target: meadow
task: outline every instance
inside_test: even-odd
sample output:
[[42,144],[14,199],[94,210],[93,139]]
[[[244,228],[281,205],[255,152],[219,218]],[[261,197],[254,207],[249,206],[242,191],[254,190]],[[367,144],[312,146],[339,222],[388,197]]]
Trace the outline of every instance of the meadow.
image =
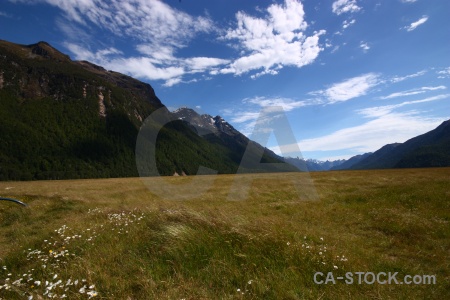
[[[199,176],[197,184],[214,180],[208,191],[194,199],[175,201],[160,198],[151,191],[151,185],[190,183],[193,177],[168,177],[151,179],[150,189],[139,178],[14,182],[0,182],[0,196],[20,199],[29,205],[25,207],[0,200],[0,299],[267,299],[449,299],[450,292],[450,168],[355,171],[310,172],[319,200],[303,201],[290,182],[300,173],[237,175]],[[398,273],[397,278],[400,282],[405,275],[436,275],[436,284],[414,284],[346,283],[342,280],[320,284],[313,282],[316,272],[338,276],[344,276],[348,272]],[[229,201],[227,197],[235,179],[253,179],[246,201]]]

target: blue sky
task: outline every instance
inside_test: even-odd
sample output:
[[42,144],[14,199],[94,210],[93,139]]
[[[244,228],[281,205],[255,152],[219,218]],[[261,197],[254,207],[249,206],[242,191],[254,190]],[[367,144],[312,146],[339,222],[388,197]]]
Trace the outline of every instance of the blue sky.
[[[151,84],[164,104],[172,109],[182,106],[196,108],[199,112],[222,116],[240,131],[250,136],[261,109],[266,106],[282,106],[304,158],[325,159],[347,158],[357,154],[376,150],[387,143],[400,142],[433,129],[450,116],[450,0],[285,0],[281,1],[203,0],[105,0],[2,0],[0,4],[0,38],[22,44],[46,41],[76,60],[88,60],[106,68],[128,74]],[[267,145],[277,151],[277,141],[272,137]]]

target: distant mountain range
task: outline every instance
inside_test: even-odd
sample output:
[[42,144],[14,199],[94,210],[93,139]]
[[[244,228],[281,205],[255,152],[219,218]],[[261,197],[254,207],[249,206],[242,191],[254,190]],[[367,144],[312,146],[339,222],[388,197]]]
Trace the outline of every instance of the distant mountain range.
[[[0,180],[24,180],[138,176],[135,158],[136,137],[143,122],[154,110],[162,109],[167,116],[171,114],[156,96],[151,86],[125,75],[107,70],[86,61],[74,61],[45,42],[29,45],[20,45],[0,40]],[[188,116],[188,110],[174,112],[180,120],[169,123],[159,132],[156,144],[156,163],[160,175],[187,174],[196,174],[199,166],[204,166],[222,173],[233,173],[237,172],[249,140],[219,116],[201,121],[202,116]],[[268,168],[249,163],[239,170],[249,172],[274,171],[293,171],[297,170],[269,151],[260,147],[249,153],[250,157],[261,158],[261,162],[272,162]],[[201,124],[210,129],[211,133],[201,131]]]
[[337,167],[346,162],[344,159],[331,161],[332,160],[323,161],[312,159],[305,159],[297,157],[295,158],[291,157],[287,157],[285,158],[284,158],[286,162],[298,168],[299,170],[304,171],[327,171],[333,168]]

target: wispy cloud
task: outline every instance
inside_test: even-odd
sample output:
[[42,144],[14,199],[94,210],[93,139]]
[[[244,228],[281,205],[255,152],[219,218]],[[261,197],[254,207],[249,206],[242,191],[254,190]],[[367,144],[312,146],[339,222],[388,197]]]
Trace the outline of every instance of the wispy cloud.
[[[245,135],[249,136],[252,132],[258,118],[261,118],[261,113],[263,110],[267,112],[273,112],[275,116],[280,112],[289,112],[299,108],[311,105],[319,104],[318,100],[313,99],[309,100],[299,100],[283,97],[261,97],[258,96],[250,98],[246,98],[242,100],[239,110],[229,109],[223,110],[224,115],[227,116],[232,124],[237,124],[241,132]],[[270,123],[272,114],[268,114],[260,121]],[[270,110],[266,109],[270,108]]]
[[338,31],[337,31],[333,34],[341,36],[343,35],[345,30],[352,25],[355,24],[356,20],[354,19],[350,20],[344,20],[342,24],[342,29]]
[[[28,3],[42,2],[59,8],[63,13],[65,22],[57,22],[58,28],[65,33],[68,39],[66,43],[67,47],[77,59],[88,59],[107,68],[141,78],[152,80],[165,80],[165,87],[186,81],[185,75],[204,72],[214,75],[231,73],[237,75],[254,71],[250,76],[254,79],[264,75],[276,75],[285,66],[301,67],[313,63],[323,49],[319,44],[319,37],[324,34],[324,30],[317,31],[308,36],[304,35],[307,25],[302,3],[298,0],[286,0],[281,4],[273,4],[262,10],[264,16],[260,19],[241,11],[236,14],[236,26],[224,31],[219,30],[209,15],[194,16],[178,10],[159,0],[111,0],[107,2],[96,0],[70,1],[55,0],[12,0],[13,2]],[[177,57],[177,51],[188,46],[192,39],[203,33],[221,34],[220,41],[238,41],[241,52],[237,58],[197,57]],[[135,48],[139,54],[131,57],[127,54],[100,56],[109,47],[85,36],[92,29],[105,30],[118,37],[131,38],[136,41]],[[77,32],[84,37],[77,38]]]
[[345,101],[365,95],[369,92],[371,88],[372,88],[380,83],[379,75],[374,73],[369,73],[355,77],[354,77],[332,85],[326,89],[312,92],[309,94],[316,95],[325,97],[330,104]]
[[14,17],[10,14],[0,11],[0,17],[12,18]]
[[427,73],[426,69],[418,72],[404,76],[396,76],[390,79],[390,80],[392,83],[396,83],[409,79],[421,76]]
[[338,0],[333,2],[332,6],[332,10],[335,14],[339,15],[343,13],[350,13],[357,12],[361,10],[361,7],[357,5],[357,0]]
[[290,98],[278,97],[261,97],[257,96],[250,98],[246,98],[242,100],[242,105],[245,107],[240,107],[240,112],[235,112],[229,109],[226,113],[229,115],[233,115],[231,122],[236,123],[243,123],[251,121],[255,121],[258,117],[260,112],[263,108],[272,107],[280,107],[283,111],[288,112],[298,108],[313,104],[313,101],[303,101],[295,100]]
[[107,2],[95,0],[72,1],[54,0],[15,0],[15,2],[33,3],[38,2],[44,2],[57,7],[63,11],[67,19],[83,25],[96,26],[109,30],[112,34],[117,35],[131,36],[138,40],[154,44],[161,44],[169,45],[173,47],[185,47],[185,42],[200,32],[207,32],[214,28],[213,22],[208,17],[202,16],[195,17],[173,8],[161,1],[155,0],[141,1],[143,0],[111,0]]
[[[403,142],[413,137],[431,130],[438,126],[442,122],[446,119],[440,118],[427,117],[415,110],[400,112],[394,111],[401,107],[427,102],[436,101],[450,98],[450,93],[436,96],[413,101],[407,101],[399,104],[374,107],[359,110],[355,113],[362,115],[370,120],[362,124],[351,127],[341,129],[326,135],[316,138],[300,140],[297,145],[303,151],[325,151],[350,150],[357,153],[372,152],[380,148],[386,144],[397,142]],[[289,145],[284,145],[285,149],[290,149]]]
[[359,46],[363,51],[364,52],[366,53],[369,49],[370,51],[370,47],[368,43],[363,41],[361,41],[360,44],[360,46]]
[[414,22],[407,26],[403,27],[405,29],[409,32],[414,30],[419,26],[423,24],[428,20],[428,16],[424,15],[422,18],[415,22]]
[[113,47],[107,48],[94,52],[87,49],[77,44],[67,42],[63,45],[70,51],[75,54],[75,58],[78,60],[85,60],[93,62],[97,62],[106,63],[106,61],[109,57],[117,55],[122,55],[123,53],[119,50]]
[[355,24],[356,20],[354,19],[350,20],[345,20],[343,23],[342,28],[345,29],[354,24]]
[[417,1],[418,0],[399,0],[403,3],[413,3]]
[[[165,80],[165,86],[170,86],[182,82],[189,82],[182,79],[184,75],[202,72],[206,72],[230,62],[228,60],[210,57],[194,57],[182,58],[176,56],[177,51],[187,46],[192,39],[201,33],[210,33],[216,30],[215,24],[207,15],[201,16],[193,16],[173,8],[162,1],[156,0],[111,0],[107,2],[95,0],[72,1],[54,0],[15,0],[12,2],[29,3],[43,2],[59,8],[63,12],[64,17],[57,18],[56,22],[59,29],[66,34],[68,40],[65,44],[67,49],[72,52],[76,59],[89,60],[110,69],[144,79],[155,80]],[[107,46],[89,36],[89,32],[97,29],[109,31],[113,36],[131,38],[136,42],[135,48],[140,55],[130,57]]]
[[253,79],[263,75],[269,74],[276,75],[283,66],[294,66],[298,68],[313,63],[323,49],[319,45],[319,37],[326,32],[322,30],[315,32],[310,36],[305,36],[304,32],[308,25],[304,19],[304,12],[302,3],[296,0],[285,0],[283,5],[273,4],[263,11],[265,14],[263,18],[254,17],[242,11],[238,12],[236,16],[237,23],[235,27],[228,29],[222,39],[239,42],[238,48],[242,51],[242,55],[226,67],[221,69],[219,73],[238,75],[252,71],[263,69],[252,76]]
[[445,119],[439,118],[429,118],[421,116],[414,112],[408,112],[406,113],[393,113],[385,114],[377,118],[356,126],[342,129],[321,137],[310,139],[301,140],[298,144],[302,151],[322,151],[345,150],[351,150],[358,153],[373,152],[385,145],[390,143],[403,142],[413,137],[431,130],[438,126]]
[[243,103],[250,103],[258,105],[260,107],[281,107],[285,111],[291,111],[297,108],[303,107],[310,104],[310,102],[306,101],[297,101],[289,98],[277,97],[270,98],[266,97],[256,97],[252,98],[248,98],[243,100]]
[[367,108],[359,110],[357,112],[362,115],[369,118],[381,117],[381,116],[389,114],[395,109],[409,105],[410,105],[429,102],[446,99],[450,97],[450,94],[443,94],[439,95],[425,98],[419,100],[407,101],[397,104],[380,106]]
[[444,69],[443,70],[437,71],[438,77],[440,79],[450,78],[450,67]]
[[425,93],[428,91],[433,91],[446,89],[448,87],[440,85],[442,86],[428,87],[423,87],[415,89],[408,90],[406,91],[398,92],[390,94],[387,96],[380,97],[380,99],[390,99],[400,97],[410,96],[420,94]]
[[213,67],[217,67],[226,64],[230,62],[230,60],[217,58],[205,57],[195,57],[184,60],[184,62],[189,69],[193,72],[203,72],[212,68]]

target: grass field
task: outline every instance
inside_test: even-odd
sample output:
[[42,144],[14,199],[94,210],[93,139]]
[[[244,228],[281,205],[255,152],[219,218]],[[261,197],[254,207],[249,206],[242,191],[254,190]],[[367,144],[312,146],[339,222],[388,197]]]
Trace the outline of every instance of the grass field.
[[[297,173],[264,175],[261,179],[254,175],[218,175],[208,192],[192,200],[178,201],[163,200],[153,194],[139,178],[88,180],[16,182],[0,182],[0,196],[17,198],[29,204],[27,208],[0,200],[0,299],[45,299],[50,298],[93,299],[449,299],[450,292],[450,168],[364,171],[319,172],[310,174],[319,197],[318,201],[302,201],[290,183]],[[396,278],[400,283],[406,275],[436,275],[436,284],[358,284],[356,273],[353,284],[347,284],[342,280],[336,280],[336,284],[314,284],[315,272],[323,272],[322,281],[330,271],[336,278],[350,272],[398,272]],[[246,201],[228,201],[227,196],[236,177],[254,179]],[[155,186],[161,186],[162,182],[180,184],[191,181],[189,177],[152,178]],[[198,177],[199,186],[212,177]]]

